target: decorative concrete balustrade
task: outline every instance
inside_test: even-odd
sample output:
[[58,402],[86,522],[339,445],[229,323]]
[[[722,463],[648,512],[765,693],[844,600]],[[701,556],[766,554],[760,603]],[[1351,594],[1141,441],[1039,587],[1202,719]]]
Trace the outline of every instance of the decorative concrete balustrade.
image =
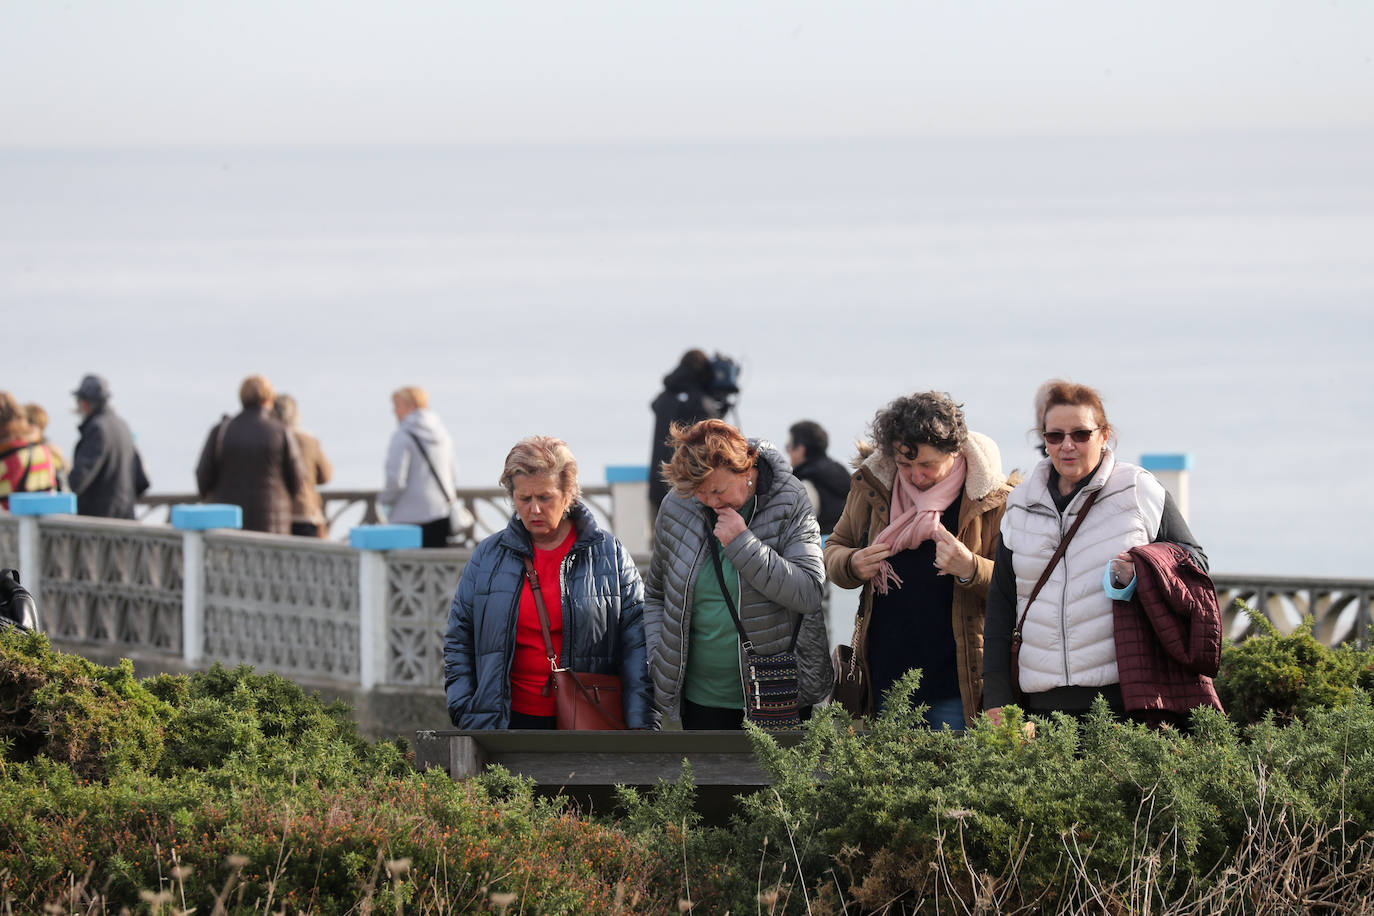
[[[377,731],[396,733],[444,724],[441,694],[443,633],[452,594],[471,549],[418,550],[367,525],[350,543],[235,531],[234,507],[190,505],[169,509],[167,524],[76,517],[70,494],[15,494],[10,515],[0,514],[0,566],[17,568],[37,600],[44,629],[57,647],[107,663],[129,656],[144,674],[202,669],[215,662],[253,665],[350,698],[361,707],[360,695],[375,695]],[[1369,645],[1374,580],[1216,574],[1229,637],[1242,638],[1254,629],[1231,605],[1234,598],[1244,599],[1287,633],[1311,614],[1318,639],[1331,645],[1351,639]],[[647,563],[647,499],[642,471],[616,470],[608,487],[590,488],[592,510]],[[480,509],[478,537],[505,524],[510,512],[502,490],[480,490],[463,494]],[[417,711],[410,717],[402,711],[408,701]]]

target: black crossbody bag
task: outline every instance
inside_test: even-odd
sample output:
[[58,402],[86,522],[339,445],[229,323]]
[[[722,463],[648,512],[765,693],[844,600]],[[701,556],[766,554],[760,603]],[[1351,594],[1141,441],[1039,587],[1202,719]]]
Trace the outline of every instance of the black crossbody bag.
[[799,614],[787,652],[766,655],[757,653],[735,607],[725,580],[720,555],[720,546],[708,518],[707,537],[709,541],[713,564],[725,603],[740,637],[746,663],[744,678],[746,719],[766,731],[796,730],[801,727],[799,704],[799,668],[795,648],[803,621]]

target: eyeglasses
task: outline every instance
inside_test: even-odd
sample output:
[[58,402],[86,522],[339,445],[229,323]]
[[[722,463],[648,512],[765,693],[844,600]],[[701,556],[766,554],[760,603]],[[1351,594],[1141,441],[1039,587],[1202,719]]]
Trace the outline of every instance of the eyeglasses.
[[1091,439],[1094,433],[1103,427],[1088,429],[1078,429],[1067,432],[1059,431],[1047,431],[1042,433],[1042,437],[1047,445],[1060,445],[1068,435],[1076,444],[1085,444]]

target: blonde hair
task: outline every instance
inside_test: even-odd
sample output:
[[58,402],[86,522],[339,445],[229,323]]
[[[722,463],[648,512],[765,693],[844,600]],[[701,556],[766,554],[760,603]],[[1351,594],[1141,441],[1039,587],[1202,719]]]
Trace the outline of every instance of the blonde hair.
[[513,496],[515,476],[551,474],[556,480],[560,493],[569,498],[570,504],[580,499],[577,460],[564,440],[550,436],[531,436],[521,440],[508,452],[499,483]]
[[659,469],[663,479],[680,496],[689,498],[712,472],[723,467],[735,473],[745,473],[756,464],[758,449],[751,446],[739,430],[719,419],[708,419],[689,425],[675,423],[671,426],[668,442],[675,450],[671,460],[663,463]]
[[429,408],[429,399],[426,391],[418,386],[402,386],[392,393],[393,399],[398,399],[414,408],[421,409]]
[[49,420],[49,416],[46,410],[40,405],[36,403],[29,403],[24,406],[24,412],[27,420],[35,432],[40,433],[46,430]]

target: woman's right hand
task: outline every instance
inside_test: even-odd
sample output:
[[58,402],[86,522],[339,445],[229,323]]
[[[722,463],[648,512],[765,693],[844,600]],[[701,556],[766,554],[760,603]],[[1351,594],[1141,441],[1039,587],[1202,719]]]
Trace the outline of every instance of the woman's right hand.
[[850,557],[849,564],[851,572],[860,580],[869,581],[875,577],[883,561],[891,555],[891,549],[888,545],[879,543],[855,551]]

